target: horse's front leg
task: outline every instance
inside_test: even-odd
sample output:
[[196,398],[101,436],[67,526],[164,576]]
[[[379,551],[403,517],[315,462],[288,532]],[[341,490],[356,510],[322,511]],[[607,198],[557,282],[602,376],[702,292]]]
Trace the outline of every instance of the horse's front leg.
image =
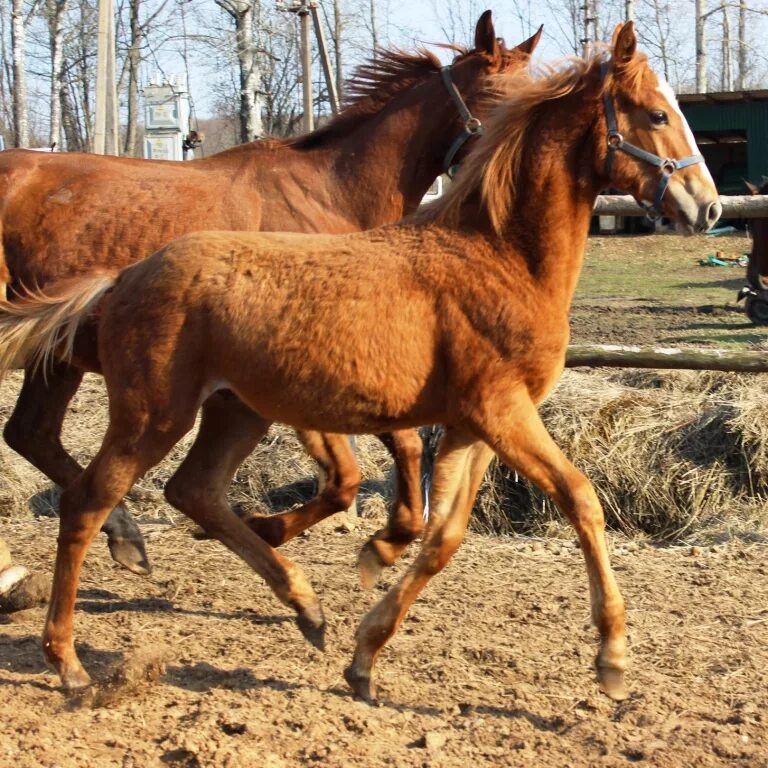
[[[75,367],[61,363],[55,363],[43,375],[42,371],[25,371],[23,384],[15,408],[4,430],[4,436],[8,445],[59,486],[66,488],[81,474],[82,468],[61,444],[61,431],[67,407],[81,383],[83,372]],[[100,529],[107,534],[110,552],[114,560],[132,572],[142,575],[149,574],[150,568],[143,538],[137,525],[124,505],[120,502],[112,511]]]

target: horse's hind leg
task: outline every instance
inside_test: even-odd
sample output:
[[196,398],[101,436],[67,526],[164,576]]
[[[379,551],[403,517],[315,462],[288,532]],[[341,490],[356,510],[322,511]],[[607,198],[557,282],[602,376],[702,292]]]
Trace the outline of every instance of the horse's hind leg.
[[266,580],[280,600],[296,610],[298,626],[307,639],[319,648],[323,647],[325,624],[320,604],[308,581],[298,567],[267,544],[232,513],[227,498],[227,491],[234,473],[268,429],[269,424],[232,395],[214,395],[204,403],[200,430],[190,452],[166,486],[166,497],[171,504],[203,527],[210,536],[219,540],[242,559]]
[[319,495],[297,509],[264,516],[254,515],[244,519],[249,527],[272,546],[277,547],[324,519],[349,507],[356,497],[360,485],[361,475],[347,435],[309,432],[297,434],[310,453],[320,464],[326,475],[326,482]]
[[413,602],[432,577],[445,566],[463,539],[475,496],[493,453],[484,443],[465,433],[449,427],[443,436],[436,461],[430,497],[432,510],[419,555],[403,577],[366,616],[358,629],[356,650],[351,664],[345,671],[345,678],[356,693],[368,701],[376,695],[372,680],[375,660],[380,650],[395,632]]
[[73,630],[74,607],[80,571],[89,545],[109,513],[140,476],[161,460],[172,446],[192,426],[192,417],[185,423],[164,424],[162,430],[143,426],[140,414],[130,423],[124,408],[117,425],[111,423],[99,453],[82,474],[62,494],[60,508],[60,524],[53,587],[43,638],[43,648],[48,661],[55,667],[66,689],[86,686],[90,680],[74,649]]
[[592,618],[600,633],[601,643],[596,662],[598,677],[602,688],[614,700],[623,700],[627,695],[624,679],[626,663],[625,609],[623,600],[611,569],[604,535],[605,523],[601,505],[589,480],[568,461],[547,432],[533,403],[527,398],[518,397],[512,402],[503,403],[504,407],[495,408],[493,417],[479,420],[475,427],[496,450],[502,460],[525,476],[553,499],[575,528],[587,566],[592,606]]
[[[56,362],[46,373],[25,371],[24,380],[15,408],[4,430],[4,436],[8,445],[59,486],[66,488],[83,472],[82,468],[64,448],[61,442],[61,431],[67,407],[81,383],[83,372],[75,367]],[[118,502],[102,526],[102,530],[107,534],[110,551],[114,560],[134,573],[145,575],[150,571],[143,537],[124,504]]]
[[421,463],[423,448],[423,441],[416,430],[410,429],[377,435],[393,457],[397,474],[397,485],[396,494],[386,526],[376,532],[361,549],[358,563],[362,586],[367,589],[372,588],[383,567],[393,565],[410,543],[420,535],[424,527],[423,500],[421,485]]

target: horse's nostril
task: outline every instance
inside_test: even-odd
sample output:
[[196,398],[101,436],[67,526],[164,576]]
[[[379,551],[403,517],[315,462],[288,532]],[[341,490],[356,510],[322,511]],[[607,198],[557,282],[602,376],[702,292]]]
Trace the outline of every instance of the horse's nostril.
[[706,220],[707,228],[711,228],[717,221],[719,219],[722,212],[722,206],[719,201],[714,201],[707,207],[706,214]]

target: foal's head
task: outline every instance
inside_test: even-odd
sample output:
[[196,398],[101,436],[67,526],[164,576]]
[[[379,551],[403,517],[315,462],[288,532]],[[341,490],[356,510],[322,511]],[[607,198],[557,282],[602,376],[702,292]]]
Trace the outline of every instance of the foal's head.
[[617,26],[611,46],[611,59],[601,64],[600,73],[603,82],[602,109],[604,116],[598,129],[603,135],[603,174],[608,185],[630,193],[642,204],[649,206],[652,215],[664,215],[675,221],[679,229],[687,234],[712,228],[721,213],[721,206],[713,180],[698,150],[691,131],[670,86],[649,67],[645,56],[636,52],[636,38],[633,22]]

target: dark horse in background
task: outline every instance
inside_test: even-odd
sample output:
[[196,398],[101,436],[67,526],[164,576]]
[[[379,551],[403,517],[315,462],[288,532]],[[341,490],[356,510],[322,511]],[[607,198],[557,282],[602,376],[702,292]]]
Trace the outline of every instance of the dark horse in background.
[[[477,22],[474,48],[468,51],[451,46],[458,55],[448,69],[429,53],[380,52],[376,60],[360,69],[348,86],[349,104],[328,125],[297,139],[252,142],[197,161],[173,163],[78,154],[44,154],[15,149],[0,155],[0,281],[11,299],[30,288],[42,290],[59,280],[104,272],[113,273],[145,257],[175,237],[202,229],[344,233],[363,230],[399,219],[417,208],[425,192],[477,126],[476,116],[484,117],[492,101],[493,75],[525,69],[542,30],[516,48],[508,49],[496,35],[489,10]],[[16,407],[4,431],[6,442],[62,488],[70,485],[83,469],[61,444],[60,435],[66,409],[95,355],[95,343],[90,351],[80,348],[72,364],[59,362],[43,371],[28,367]],[[262,420],[228,392],[208,397],[192,455],[200,459],[195,473],[202,488],[218,487],[225,494],[235,470],[261,437]],[[328,484],[320,496],[299,509],[271,516],[248,518],[252,528],[274,547],[353,501],[361,480],[358,468],[341,460],[336,437],[304,431],[299,438],[328,474]],[[398,466],[398,494],[387,526],[368,543],[368,554],[388,566],[423,527],[420,476],[421,439],[413,429],[381,435]],[[136,573],[148,572],[147,554],[138,528],[121,502],[103,525],[113,558]]]
[[[745,312],[753,323],[761,325],[768,325],[768,218],[757,218],[751,221],[752,247],[746,274],[748,285],[741,289],[738,295],[738,300],[745,299]],[[761,188],[747,181],[744,182],[751,195],[768,195],[768,179],[764,178]]]

